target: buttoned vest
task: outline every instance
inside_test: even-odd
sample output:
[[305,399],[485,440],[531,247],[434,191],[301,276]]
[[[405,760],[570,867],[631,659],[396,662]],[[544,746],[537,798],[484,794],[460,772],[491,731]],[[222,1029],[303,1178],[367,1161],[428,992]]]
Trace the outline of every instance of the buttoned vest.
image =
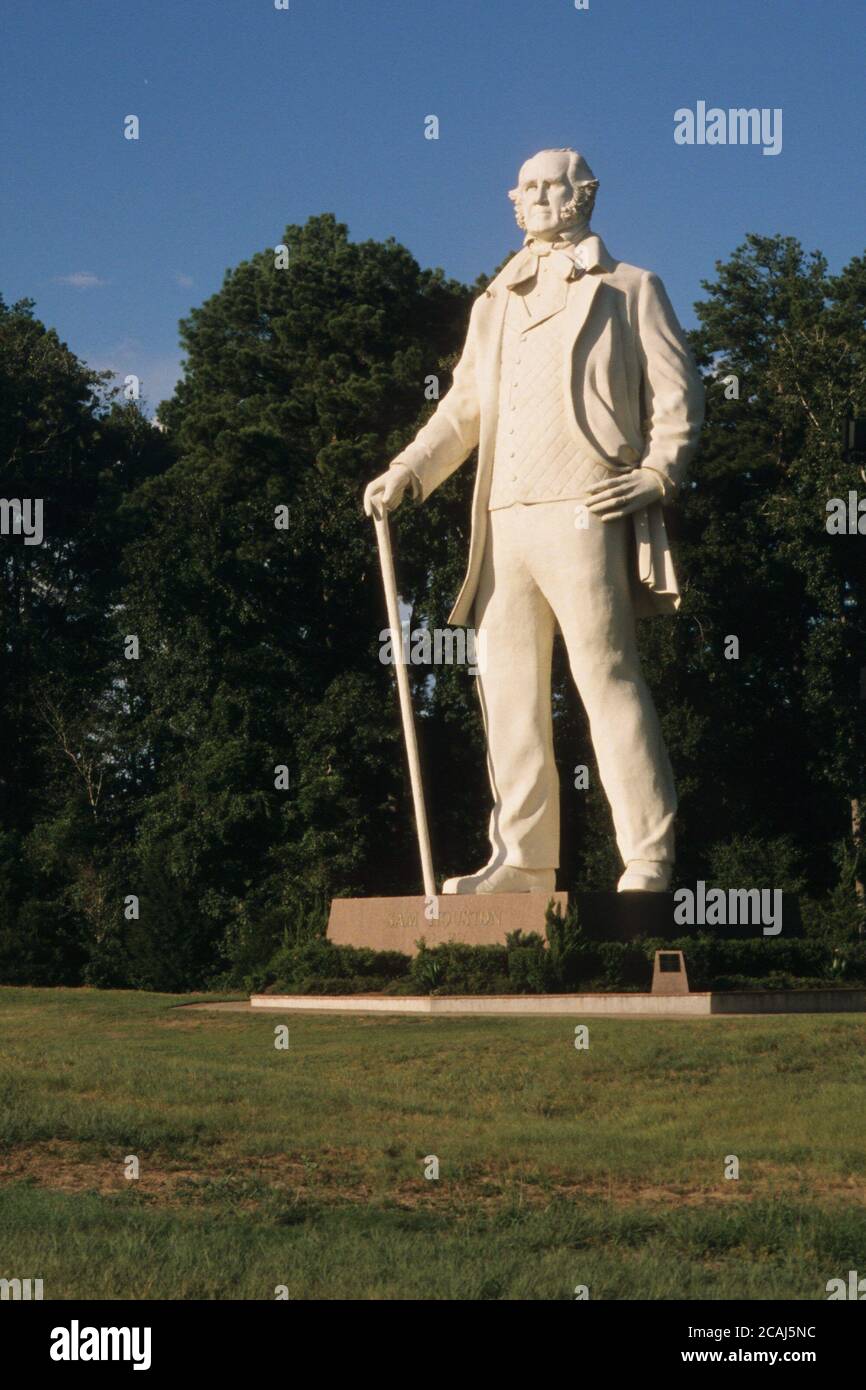
[[569,429],[564,392],[564,310],[570,285],[542,262],[545,278],[539,298],[509,290],[502,336],[497,427],[489,511],[516,504],[585,498],[587,486],[607,476],[606,468],[582,454]]

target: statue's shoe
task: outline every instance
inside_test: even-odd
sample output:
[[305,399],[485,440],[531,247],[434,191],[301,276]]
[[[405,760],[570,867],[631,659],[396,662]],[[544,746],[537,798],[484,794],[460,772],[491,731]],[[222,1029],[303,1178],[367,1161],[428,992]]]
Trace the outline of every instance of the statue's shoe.
[[555,869],[528,870],[504,864],[494,868],[486,867],[474,874],[446,879],[442,889],[442,894],[482,894],[540,892],[552,893],[555,888]]
[[673,865],[666,861],[642,861],[636,860],[627,862],[626,868],[617,885],[617,892],[637,891],[650,892],[664,892],[668,890],[671,880]]

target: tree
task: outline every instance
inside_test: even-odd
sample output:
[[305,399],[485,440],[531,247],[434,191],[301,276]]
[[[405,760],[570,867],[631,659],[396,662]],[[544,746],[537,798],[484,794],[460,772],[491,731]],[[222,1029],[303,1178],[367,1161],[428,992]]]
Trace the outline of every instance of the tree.
[[[396,242],[354,244],[331,215],[285,231],[290,265],[281,270],[266,250],[227,274],[223,288],[181,325],[187,368],[173,400],[159,408],[178,462],[139,489],[133,504],[153,521],[125,554],[124,623],[140,635],[142,656],[129,671],[128,755],[148,749],[128,775],[136,810],[136,860],[140,871],[153,851],[193,890],[175,931],[204,930],[215,961],[251,963],[251,939],[270,950],[314,904],[320,923],[334,894],[408,891],[417,880],[414,840],[391,672],[379,661],[379,633],[386,623],[373,536],[360,508],[364,484],[391,458],[425,409],[424,380],[452,359],[468,318],[469,291],[418,265]],[[401,571],[408,586],[432,583],[431,539],[409,523],[400,534]],[[456,542],[439,530],[433,541],[437,562]],[[276,786],[278,767],[287,768],[289,788]],[[263,943],[261,921],[273,924]]]
[[120,556],[129,534],[123,511],[124,498],[136,484],[165,465],[165,447],[135,405],[120,406],[105,377],[91,372],[33,314],[32,300],[8,306],[0,299],[0,496],[42,507],[42,544],[30,544],[13,532],[0,536],[0,638],[5,656],[0,671],[0,714],[4,730],[4,757],[0,773],[0,872],[6,885],[0,909],[0,978],[50,982],[75,979],[113,914],[104,886],[118,844],[116,758],[112,747],[113,679],[120,666],[111,615],[119,592]]

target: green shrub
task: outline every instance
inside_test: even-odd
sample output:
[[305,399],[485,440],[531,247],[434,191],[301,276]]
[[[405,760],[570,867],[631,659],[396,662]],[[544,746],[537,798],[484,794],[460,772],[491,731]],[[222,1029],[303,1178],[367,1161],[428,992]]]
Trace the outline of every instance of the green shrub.
[[411,963],[411,977],[421,993],[493,993],[510,991],[508,980],[508,951],[506,946],[494,945],[475,946],[451,942],[429,947],[421,940],[418,953]]
[[575,988],[586,962],[586,944],[580,930],[576,908],[570,906],[564,919],[558,906],[550,902],[547,908],[545,919],[547,942],[547,969],[548,991],[560,992]]
[[520,993],[536,994],[548,992],[550,985],[550,968],[543,942],[539,939],[538,945],[524,945],[516,946],[508,950],[507,957],[508,978],[511,992]]
[[[314,938],[295,945],[283,945],[272,957],[267,969],[267,984],[273,989],[278,987],[283,992],[309,992],[330,993],[350,992],[341,987],[351,980],[361,981],[361,987],[374,993],[390,982],[406,977],[409,973],[410,957],[395,951],[378,952],[370,949],[336,945],[326,939]],[[326,980],[332,988],[313,988],[316,982],[320,985]]]
[[287,992],[306,995],[334,995],[370,993],[387,993],[394,982],[386,976],[362,975],[364,976],[337,976],[307,977],[300,980],[290,990],[282,985],[271,987],[270,993]]

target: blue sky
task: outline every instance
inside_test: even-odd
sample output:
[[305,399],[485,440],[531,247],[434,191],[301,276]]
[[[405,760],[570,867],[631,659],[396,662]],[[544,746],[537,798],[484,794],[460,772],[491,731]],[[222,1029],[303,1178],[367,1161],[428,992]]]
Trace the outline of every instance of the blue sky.
[[[9,302],[25,295],[76,353],[97,367],[138,374],[151,404],[169,393],[180,369],[177,320],[218,288],[227,267],[280,240],[285,225],[326,210],[348,223],[353,239],[397,237],[422,263],[468,281],[493,268],[520,240],[506,196],[522,159],[541,146],[572,144],[584,153],[601,183],[594,222],[613,254],[659,272],[686,326],[702,280],[750,231],[792,234],[826,254],[834,271],[863,249],[866,194],[863,165],[864,8],[861,0],[595,0],[585,12],[568,0],[294,0],[279,12],[271,0],[4,0],[0,95],[5,163],[0,290]],[[783,152],[772,158],[755,146],[681,146],[674,143],[674,111],[702,101],[709,106],[783,108]],[[141,118],[140,140],[122,138],[127,114]],[[439,117],[439,141],[424,139],[424,118]]]

